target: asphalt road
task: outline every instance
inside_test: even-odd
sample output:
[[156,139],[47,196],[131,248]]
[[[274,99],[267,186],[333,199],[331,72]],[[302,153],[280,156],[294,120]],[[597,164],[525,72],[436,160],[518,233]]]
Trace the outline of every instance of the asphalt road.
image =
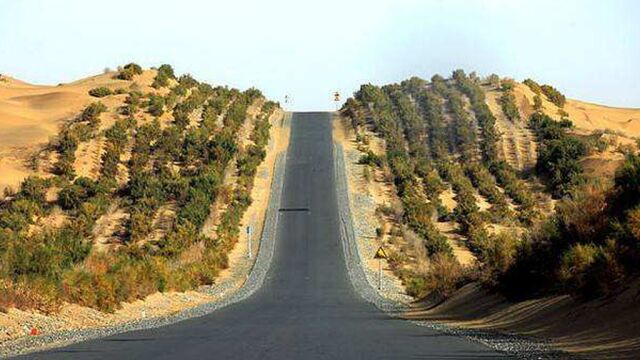
[[292,119],[291,143],[288,154],[282,204],[278,226],[276,250],[267,279],[261,289],[248,299],[199,318],[195,318],[163,327],[126,333],[25,356],[25,358],[50,359],[346,359],[491,359],[505,357],[481,345],[462,338],[443,334],[389,317],[359,297],[349,281],[341,247],[334,178],[330,113],[295,113]]

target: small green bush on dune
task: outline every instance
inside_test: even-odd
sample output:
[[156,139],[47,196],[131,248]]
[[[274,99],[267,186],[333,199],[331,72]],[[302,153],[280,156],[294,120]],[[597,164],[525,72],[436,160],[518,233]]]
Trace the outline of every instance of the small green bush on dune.
[[95,97],[101,98],[102,97],[108,96],[113,94],[112,90],[106,87],[97,87],[99,88],[94,88],[90,90],[89,91],[89,95]]
[[138,64],[134,63],[130,63],[126,65],[117,73],[116,77],[117,79],[126,80],[132,80],[135,75],[138,75],[143,73],[142,69]]
[[175,79],[174,69],[168,64],[162,64],[158,69],[158,71],[153,83],[152,82],[152,87],[156,88],[166,87],[169,83],[169,79]]

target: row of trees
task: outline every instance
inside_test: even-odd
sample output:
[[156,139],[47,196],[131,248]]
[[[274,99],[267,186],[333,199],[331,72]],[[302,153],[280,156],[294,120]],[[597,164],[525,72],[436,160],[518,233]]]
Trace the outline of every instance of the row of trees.
[[[247,107],[262,95],[253,89],[243,93],[225,88],[215,88],[199,83],[189,76],[181,76],[166,98],[164,110],[174,112],[176,104],[189,103],[180,107],[180,115],[188,118],[196,108],[204,107],[200,124],[192,128],[177,120],[163,130],[157,120],[138,126],[133,116],[143,104],[141,99],[154,97],[136,92],[130,92],[121,113],[127,115],[104,132],[105,144],[99,182],[81,176],[71,183],[62,177],[50,179],[28,178],[23,182],[21,190],[0,206],[0,285],[4,288],[0,298],[0,307],[38,308],[47,311],[54,310],[64,300],[108,311],[115,310],[121,302],[138,299],[158,290],[184,290],[212,282],[219,271],[227,265],[226,250],[221,236],[211,239],[202,237],[200,230],[212,203],[219,193],[226,168],[239,151],[236,141],[239,128],[246,118]],[[92,251],[92,232],[95,222],[116,201],[127,206],[130,214],[128,243],[112,252]],[[237,208],[223,223],[232,226],[250,202],[248,194],[256,167],[264,156],[264,145],[268,140],[268,120],[261,118],[256,124],[252,138],[254,145],[243,155],[241,184],[232,207]],[[103,106],[95,104],[86,108],[79,117],[65,127],[55,146],[72,171],[73,157],[79,143],[95,136]],[[170,201],[177,203],[178,217],[159,242],[137,241],[147,238],[152,220],[159,206]],[[38,218],[48,214],[53,205],[46,201],[46,193],[52,185],[59,187],[57,203],[70,219],[60,227],[31,232],[28,227]],[[129,168],[129,181],[122,190],[116,186],[121,156],[133,136],[133,145]],[[196,243],[204,243],[205,247],[198,261],[184,263],[179,256]],[[264,117],[274,111],[278,104],[267,102],[263,108]],[[120,73],[139,73],[136,66],[126,66]],[[217,118],[223,114],[222,128],[217,125]],[[169,76],[166,66],[162,71]]]
[[77,118],[65,125],[53,146],[59,155],[58,159],[54,166],[55,173],[62,176],[67,179],[72,179],[76,176],[73,165],[75,160],[75,153],[80,142],[86,141],[93,137],[100,124],[100,114],[106,111],[106,106],[99,102],[88,105]]
[[568,193],[573,186],[584,182],[580,161],[581,157],[587,154],[587,148],[585,144],[575,136],[570,135],[567,131],[573,124],[568,120],[556,121],[541,112],[536,112],[531,117],[529,121],[529,125],[536,134],[540,143],[538,158],[536,168],[539,174],[543,176],[546,180],[550,191],[555,197],[560,197]]
[[483,140],[481,146],[484,164],[495,177],[499,185],[504,189],[506,194],[520,207],[519,211],[521,220],[529,221],[530,218],[535,215],[534,206],[535,202],[526,185],[518,176],[515,170],[503,160],[499,159],[497,149],[498,135],[496,131],[495,124],[496,120],[485,101],[485,95],[483,90],[477,83],[473,81],[461,70],[457,70],[452,74],[457,87],[469,97],[473,110],[479,125]]
[[522,82],[526,85],[534,92],[538,100],[534,96],[534,108],[541,108],[541,101],[540,96],[543,94],[553,103],[558,107],[563,108],[566,101],[565,96],[559,91],[551,85],[541,85],[531,79],[526,79]]
[[553,293],[571,293],[589,298],[613,294],[626,284],[629,277],[638,275],[638,262],[640,258],[640,176],[640,156],[631,153],[616,173],[614,186],[610,189],[598,184],[589,183],[574,187],[569,194],[557,205],[555,214],[543,224],[534,230],[526,240],[518,249],[515,262],[503,276],[501,282],[503,289],[514,298],[524,298]]

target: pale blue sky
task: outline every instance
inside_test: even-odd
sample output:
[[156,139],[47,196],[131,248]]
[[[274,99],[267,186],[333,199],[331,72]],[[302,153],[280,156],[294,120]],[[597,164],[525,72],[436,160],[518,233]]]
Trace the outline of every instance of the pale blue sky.
[[458,67],[483,74],[496,73],[521,80],[527,76],[554,85],[570,97],[610,105],[640,107],[640,1],[521,1],[513,0],[407,1],[338,1],[330,0],[311,2],[291,0],[271,1],[178,1],[0,0],[0,71],[30,82],[55,84],[98,73],[104,68],[134,61],[146,67],[170,62],[179,73],[189,72],[199,80],[242,88],[256,86],[272,99],[282,101],[286,93],[294,100],[289,108],[299,110],[333,109],[331,94],[337,89],[348,97],[363,81],[381,84],[398,81],[413,75],[428,77],[435,73],[446,75]]

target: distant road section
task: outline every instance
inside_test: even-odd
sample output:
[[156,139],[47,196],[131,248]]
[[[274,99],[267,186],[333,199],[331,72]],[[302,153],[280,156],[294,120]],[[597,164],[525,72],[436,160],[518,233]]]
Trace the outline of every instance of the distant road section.
[[326,359],[490,359],[507,357],[481,345],[459,337],[446,335],[388,316],[360,298],[351,285],[342,253],[333,163],[331,113],[295,113],[292,119],[291,138],[278,223],[275,253],[269,272],[263,286],[249,298],[205,316],[158,328],[131,332],[76,344],[62,348],[24,356],[30,359]]

